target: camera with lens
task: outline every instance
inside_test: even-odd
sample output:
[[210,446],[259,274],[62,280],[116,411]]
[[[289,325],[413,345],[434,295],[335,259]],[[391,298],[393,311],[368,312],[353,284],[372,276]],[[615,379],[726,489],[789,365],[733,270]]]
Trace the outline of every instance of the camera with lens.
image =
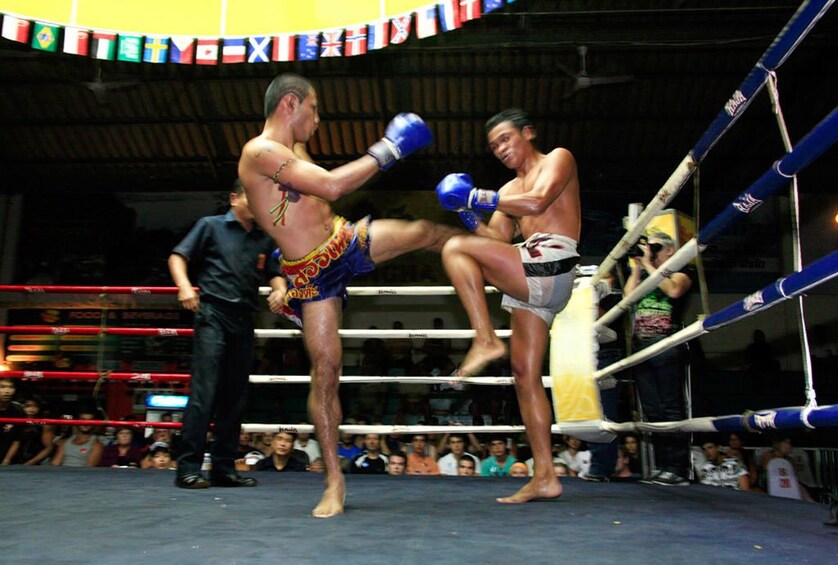
[[627,251],[627,257],[641,257],[644,255],[643,250],[638,246],[643,245],[648,247],[650,251],[650,258],[654,260],[663,247],[662,244],[658,243],[649,244],[647,236],[644,235],[639,238],[637,243]]
[[647,236],[643,235],[638,240],[636,244],[629,248],[626,254],[629,257],[642,257],[644,254],[643,250],[638,246],[643,245],[648,245],[648,240]]

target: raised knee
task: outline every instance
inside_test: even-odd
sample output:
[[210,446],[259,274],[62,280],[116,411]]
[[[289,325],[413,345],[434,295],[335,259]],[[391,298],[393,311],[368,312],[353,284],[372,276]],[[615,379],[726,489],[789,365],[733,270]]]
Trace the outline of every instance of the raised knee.
[[454,235],[444,244],[442,251],[443,255],[451,255],[461,253],[466,247],[466,242],[468,239],[469,235]]

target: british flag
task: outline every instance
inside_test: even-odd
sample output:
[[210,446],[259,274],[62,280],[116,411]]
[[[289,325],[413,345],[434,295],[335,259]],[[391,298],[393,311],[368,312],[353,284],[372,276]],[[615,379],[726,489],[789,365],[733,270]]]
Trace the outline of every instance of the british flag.
[[322,32],[321,57],[341,57],[343,54],[343,30],[338,30],[336,31],[326,31]]
[[391,19],[390,42],[392,44],[400,44],[405,42],[409,36],[412,18],[411,14]]
[[364,55],[367,51],[367,26],[363,24],[355,26],[346,29],[345,47],[346,55],[349,56]]

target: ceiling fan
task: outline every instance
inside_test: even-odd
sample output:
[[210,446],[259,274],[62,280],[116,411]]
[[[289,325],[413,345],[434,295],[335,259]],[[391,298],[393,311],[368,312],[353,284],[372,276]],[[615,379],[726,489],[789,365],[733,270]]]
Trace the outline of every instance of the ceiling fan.
[[97,102],[101,104],[107,103],[107,92],[127,88],[141,84],[140,80],[131,78],[123,80],[107,81],[103,78],[101,65],[96,62],[96,74],[91,81],[81,83],[92,92]]
[[588,48],[584,45],[577,46],[577,52],[579,56],[579,70],[575,72],[561,65],[557,66],[567,75],[574,79],[570,87],[565,90],[564,98],[569,98],[581,91],[594,86],[612,84],[616,84],[630,82],[635,80],[635,75],[612,75],[608,76],[604,75],[596,76],[589,75],[587,69],[587,58]]

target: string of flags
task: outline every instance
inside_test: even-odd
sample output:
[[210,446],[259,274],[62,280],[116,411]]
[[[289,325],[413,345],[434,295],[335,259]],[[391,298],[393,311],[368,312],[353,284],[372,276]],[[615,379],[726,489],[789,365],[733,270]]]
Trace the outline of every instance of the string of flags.
[[357,56],[392,45],[405,43],[413,32],[419,40],[459,28],[465,22],[477,19],[517,0],[441,0],[419,8],[414,12],[371,23],[307,33],[285,33],[252,37],[199,38],[183,36],[145,35],[62,26],[3,14],[2,37],[15,42],[28,44],[34,49],[50,52],[60,52],[103,60],[113,60],[141,63],[166,63],[212,65],[235,63],[258,63],[314,60],[330,57]]

